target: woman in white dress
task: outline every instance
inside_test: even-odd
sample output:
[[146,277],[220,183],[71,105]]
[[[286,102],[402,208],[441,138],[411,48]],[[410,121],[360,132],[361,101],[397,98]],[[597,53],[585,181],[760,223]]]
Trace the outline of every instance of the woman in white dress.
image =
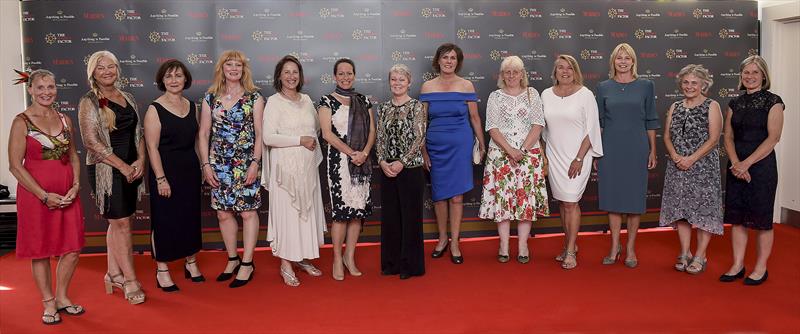
[[319,247],[324,244],[325,220],[321,196],[318,167],[322,160],[322,154],[317,142],[317,136],[320,129],[315,109],[308,95],[300,93],[304,81],[301,63],[294,56],[285,56],[277,65],[274,73],[276,94],[269,97],[266,104],[263,125],[263,141],[267,148],[263,161],[268,162],[263,170],[262,185],[270,191],[267,239],[272,249],[273,255],[281,259],[280,273],[285,283],[290,286],[298,286],[300,282],[293,270],[293,264],[315,277],[323,274],[307,260],[319,258]]
[[547,156],[549,160],[549,182],[553,197],[560,202],[559,208],[562,226],[566,235],[563,252],[556,257],[563,269],[574,269],[577,265],[577,250],[576,241],[581,219],[580,201],[591,173],[592,159],[603,155],[597,104],[593,94],[589,89],[583,86],[583,78],[578,64],[574,57],[567,55],[559,55],[555,61],[552,76],[554,86],[545,90],[542,94],[545,118],[547,125],[544,134]]
[[537,91],[532,87],[528,87],[527,73],[521,59],[516,56],[509,56],[502,61],[498,78],[498,90],[492,92],[488,98],[486,116],[486,128],[491,138],[484,173],[480,217],[496,221],[500,240],[500,245],[497,258],[500,263],[509,262],[510,220],[518,220],[518,262],[524,264],[530,261],[527,243],[530,233],[532,222],[539,216],[549,215],[546,185],[542,172],[541,149],[539,145],[540,135],[545,124],[540,97]]

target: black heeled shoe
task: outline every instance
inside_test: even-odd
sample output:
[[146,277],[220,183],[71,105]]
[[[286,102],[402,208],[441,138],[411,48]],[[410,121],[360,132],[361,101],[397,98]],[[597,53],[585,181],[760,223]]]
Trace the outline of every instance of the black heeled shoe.
[[763,283],[767,280],[768,276],[768,271],[765,271],[764,275],[759,279],[751,279],[750,277],[746,277],[744,280],[744,285],[755,286],[759,285]]
[[195,264],[196,263],[196,259],[191,262],[186,261],[184,267],[184,274],[185,278],[197,283],[206,281],[205,277],[201,274],[198,276],[192,276],[190,271],[188,270],[187,266],[191,264]]
[[734,275],[730,275],[724,274],[719,277],[719,281],[722,282],[734,282],[735,280],[743,278],[745,274],[745,267],[743,266],[741,270],[736,274]]
[[234,257],[228,257],[228,262],[230,262],[237,261],[238,263],[231,273],[224,272],[218,275],[216,279],[216,281],[220,282],[229,280],[230,279],[236,274],[237,274],[240,267],[242,263],[241,264],[241,259],[238,255]]
[[169,272],[169,270],[163,270],[157,269],[156,278],[157,288],[158,288],[165,292],[173,292],[178,291],[180,290],[177,285],[173,283],[173,285],[169,286],[161,286],[160,282],[158,280],[158,272]]
[[435,250],[431,253],[431,257],[434,258],[439,258],[443,257],[444,253],[446,253],[449,247],[450,242],[449,238],[448,240],[445,244],[441,250],[436,250],[436,248],[433,249]]
[[253,276],[255,271],[255,267],[251,259],[251,262],[242,262],[241,261],[240,266],[245,266],[252,267],[252,270],[249,276],[246,280],[241,280],[237,278],[234,279],[229,285],[230,288],[236,288],[241,287],[245,285],[251,280]]

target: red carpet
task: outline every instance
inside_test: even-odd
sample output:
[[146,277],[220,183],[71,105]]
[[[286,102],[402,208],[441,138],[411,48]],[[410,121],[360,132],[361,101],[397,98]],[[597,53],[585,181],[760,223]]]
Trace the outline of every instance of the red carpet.
[[[620,264],[605,267],[599,263],[607,250],[608,236],[596,234],[580,235],[579,267],[571,271],[563,271],[552,258],[561,249],[562,237],[541,237],[530,241],[534,261],[525,266],[513,260],[505,265],[496,262],[497,239],[465,240],[462,247],[466,263],[460,266],[451,264],[448,258],[428,259],[426,276],[405,281],[379,275],[379,245],[360,246],[357,255],[359,267],[366,274],[360,278],[348,276],[343,283],[330,279],[331,249],[324,249],[322,259],[316,261],[325,274],[321,279],[299,274],[302,284],[298,289],[284,286],[278,274],[278,260],[266,251],[258,251],[255,260],[257,267],[253,282],[241,289],[230,289],[212,280],[224,266],[224,254],[206,251],[200,255],[201,268],[211,281],[199,284],[182,279],[181,263],[173,263],[173,276],[182,291],[168,295],[155,288],[154,264],[149,256],[136,256],[136,266],[147,293],[147,303],[135,306],[128,305],[117,289],[112,297],[103,293],[102,278],[105,268],[105,255],[88,255],[81,258],[70,292],[73,301],[85,306],[88,312],[78,317],[62,316],[63,322],[56,326],[40,325],[41,302],[31,277],[29,261],[17,260],[12,253],[0,258],[0,333],[302,333],[494,333],[599,332],[800,333],[800,229],[777,225],[775,245],[771,259],[769,280],[760,287],[718,283],[717,278],[730,265],[730,248],[728,236],[712,239],[707,272],[697,277],[674,271],[671,266],[678,251],[677,235],[671,231],[640,233],[638,252],[641,267],[631,270]],[[746,264],[751,267],[755,259],[752,236]],[[512,259],[516,254],[516,242],[512,241]],[[432,249],[434,243],[426,243],[426,254]]]

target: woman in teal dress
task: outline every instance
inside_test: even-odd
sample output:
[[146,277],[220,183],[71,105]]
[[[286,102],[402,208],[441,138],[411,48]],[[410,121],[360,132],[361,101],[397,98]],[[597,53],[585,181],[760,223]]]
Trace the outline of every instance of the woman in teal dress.
[[612,239],[610,254],[602,260],[603,264],[614,264],[621,253],[620,234],[623,213],[627,216],[628,239],[627,243],[625,265],[630,268],[636,267],[638,263],[634,247],[641,214],[645,213],[648,175],[648,170],[656,167],[656,129],[661,128],[655,108],[654,86],[652,81],[638,78],[636,54],[632,47],[625,42],[615,47],[610,57],[610,79],[598,84],[596,97],[598,106],[604,155],[598,162],[599,209],[609,212],[609,223]]
[[[434,258],[442,257],[450,244],[451,261],[456,264],[463,264],[463,257],[459,248],[459,239],[460,225],[463,213],[463,194],[474,188],[472,165],[472,149],[474,138],[478,139],[481,159],[485,151],[483,132],[480,116],[477,109],[477,99],[473,83],[456,75],[462,66],[463,52],[458,46],[447,42],[439,47],[433,60],[433,69],[439,76],[422,84],[420,101],[424,103],[429,119],[425,149],[423,153],[424,165],[431,173],[432,196],[439,233],[439,241],[432,254]],[[452,242],[447,238],[447,229],[448,217],[450,223]]]
[[[198,139],[201,161],[201,168],[205,182],[212,187],[211,196],[211,207],[216,210],[222,236],[228,256],[228,262],[224,271],[217,277],[217,281],[225,281],[237,275],[229,286],[233,288],[243,286],[251,279],[255,268],[252,261],[259,230],[259,220],[257,209],[261,206],[260,185],[262,150],[261,138],[263,113],[265,101],[253,83],[251,71],[246,57],[241,51],[229,50],[222,54],[215,67],[213,82],[203,100]],[[237,213],[243,218],[243,258],[239,257],[237,251],[238,224],[235,216]]]

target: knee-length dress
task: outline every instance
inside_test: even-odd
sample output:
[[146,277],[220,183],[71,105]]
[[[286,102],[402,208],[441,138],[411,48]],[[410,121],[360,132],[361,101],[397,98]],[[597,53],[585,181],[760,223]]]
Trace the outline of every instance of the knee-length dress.
[[[719,235],[723,234],[721,179],[720,173],[719,152],[716,146],[712,151],[696,162],[686,171],[678,169],[675,164],[669,161],[666,167],[659,224],[663,226],[674,226],[676,221],[684,219],[690,224],[702,230]],[[704,102],[697,106],[690,108],[685,107],[683,101],[674,102],[671,125],[669,131],[671,140],[677,154],[684,156],[689,156],[699,149],[709,138],[709,106],[713,100],[707,98]]]
[[604,155],[598,162],[598,182],[599,206],[601,210],[617,213],[645,214],[649,172],[647,168],[650,147],[647,131],[659,129],[660,125],[655,106],[654,82],[644,79],[637,79],[628,83],[620,83],[610,79],[600,83],[597,88],[597,101],[600,124],[603,129],[602,140]]
[[426,148],[430,159],[431,167],[430,171],[432,200],[437,201],[445,200],[470,191],[474,186],[472,160],[472,149],[474,141],[474,135],[469,120],[468,101],[477,101],[476,93],[452,92],[433,92],[420,94],[419,100],[428,103],[428,127],[426,135]]
[[[490,140],[483,179],[483,188],[479,213],[479,217],[497,222],[512,220],[535,221],[537,217],[549,215],[549,210],[545,178],[542,174],[541,149],[538,142],[529,150],[523,153],[523,157],[515,166],[511,164],[508,156],[494,140]],[[520,148],[534,125],[545,126],[545,121],[540,96],[534,88],[530,87],[526,91],[516,96],[510,95],[499,89],[491,93],[487,101],[486,122],[486,131],[497,128],[511,147]]]
[[[129,165],[135,162],[138,157],[137,147],[135,139],[139,118],[136,111],[130,101],[126,101],[126,107],[109,100],[108,107],[114,112],[116,129],[109,132],[110,146],[117,157]],[[132,216],[135,212],[138,199],[138,187],[143,182],[141,178],[129,183],[126,177],[117,169],[113,167],[111,190],[110,195],[106,197],[102,214],[105,219],[118,219]],[[88,165],[87,170],[92,188],[97,193],[96,189],[98,173],[96,165]]]
[[[776,156],[774,150],[764,158],[750,167],[748,171],[751,177],[750,183],[739,179],[732,175],[730,160],[727,169],[724,222],[739,225],[758,230],[768,230],[772,229],[774,207],[778,176]],[[732,111],[731,123],[733,130],[735,150],[739,159],[744,160],[753,153],[756,149],[768,136],[768,117],[770,109],[777,104],[784,104],[781,97],[766,90],[762,90],[751,94],[744,94],[730,101],[728,105]]]
[[324,232],[326,228],[318,166],[322,161],[322,154],[318,144],[312,152],[300,144],[301,136],[319,137],[319,121],[312,102],[308,95],[302,94],[299,102],[291,101],[276,93],[267,99],[263,123],[263,143],[269,147],[265,152],[265,167],[262,176],[263,185],[269,192],[269,206],[267,238],[274,256],[291,261],[319,258],[319,249],[324,243]]
[[[16,257],[24,259],[37,259],[60,255],[81,250],[84,244],[84,219],[79,195],[67,207],[50,210],[37,196],[27,190],[22,184],[17,184],[17,224]],[[69,146],[75,144],[70,141],[71,130],[66,123],[65,115],[59,113],[62,125],[62,132],[52,136],[39,129],[24,113],[19,115],[27,125],[26,146],[23,166],[38,184],[47,192],[61,195],[65,195],[73,185],[74,176],[69,154]]]
[[200,207],[201,197],[201,175],[199,162],[195,149],[195,140],[198,130],[195,103],[190,101],[188,114],[181,118],[156,102],[152,103],[157,112],[161,128],[158,149],[164,175],[170,187],[171,193],[170,197],[164,197],[158,194],[158,184],[155,173],[151,170],[149,177],[152,250],[153,256],[157,261],[164,262],[171,261],[195,254],[202,248],[202,239]]
[[255,144],[261,145],[260,141],[256,140],[255,133],[253,109],[256,102],[261,96],[258,91],[245,93],[229,110],[225,110],[221,99],[211,94],[205,95],[205,102],[211,107],[212,121],[212,129],[210,139],[210,153],[209,162],[220,183],[219,187],[211,189],[211,207],[216,210],[225,211],[249,211],[258,209],[261,204],[260,189],[260,170],[257,176],[257,181],[250,185],[245,184],[247,169],[255,159],[254,154]]
[[[553,198],[560,201],[569,202],[579,202],[585,190],[592,171],[592,159],[603,156],[603,148],[598,117],[597,103],[592,92],[587,87],[582,87],[570,96],[561,97],[556,95],[551,88],[546,89],[542,94],[545,121],[547,125],[543,134],[546,144],[547,157],[549,162],[548,179]],[[581,173],[574,178],[569,178],[568,171],[572,162],[577,156],[583,141],[588,136],[591,147],[583,159]]]
[[[366,218],[372,214],[372,209],[370,189],[370,182],[355,183],[351,181],[351,176],[348,165],[349,159],[348,155],[336,149],[333,145],[328,145],[328,151],[326,156],[327,168],[327,177],[331,202],[332,219],[340,222]],[[325,107],[331,109],[331,131],[341,140],[346,143],[348,132],[350,106],[342,104],[332,95],[324,95],[319,102],[319,107]],[[372,108],[371,102],[362,95],[357,95],[365,100],[366,108]]]

